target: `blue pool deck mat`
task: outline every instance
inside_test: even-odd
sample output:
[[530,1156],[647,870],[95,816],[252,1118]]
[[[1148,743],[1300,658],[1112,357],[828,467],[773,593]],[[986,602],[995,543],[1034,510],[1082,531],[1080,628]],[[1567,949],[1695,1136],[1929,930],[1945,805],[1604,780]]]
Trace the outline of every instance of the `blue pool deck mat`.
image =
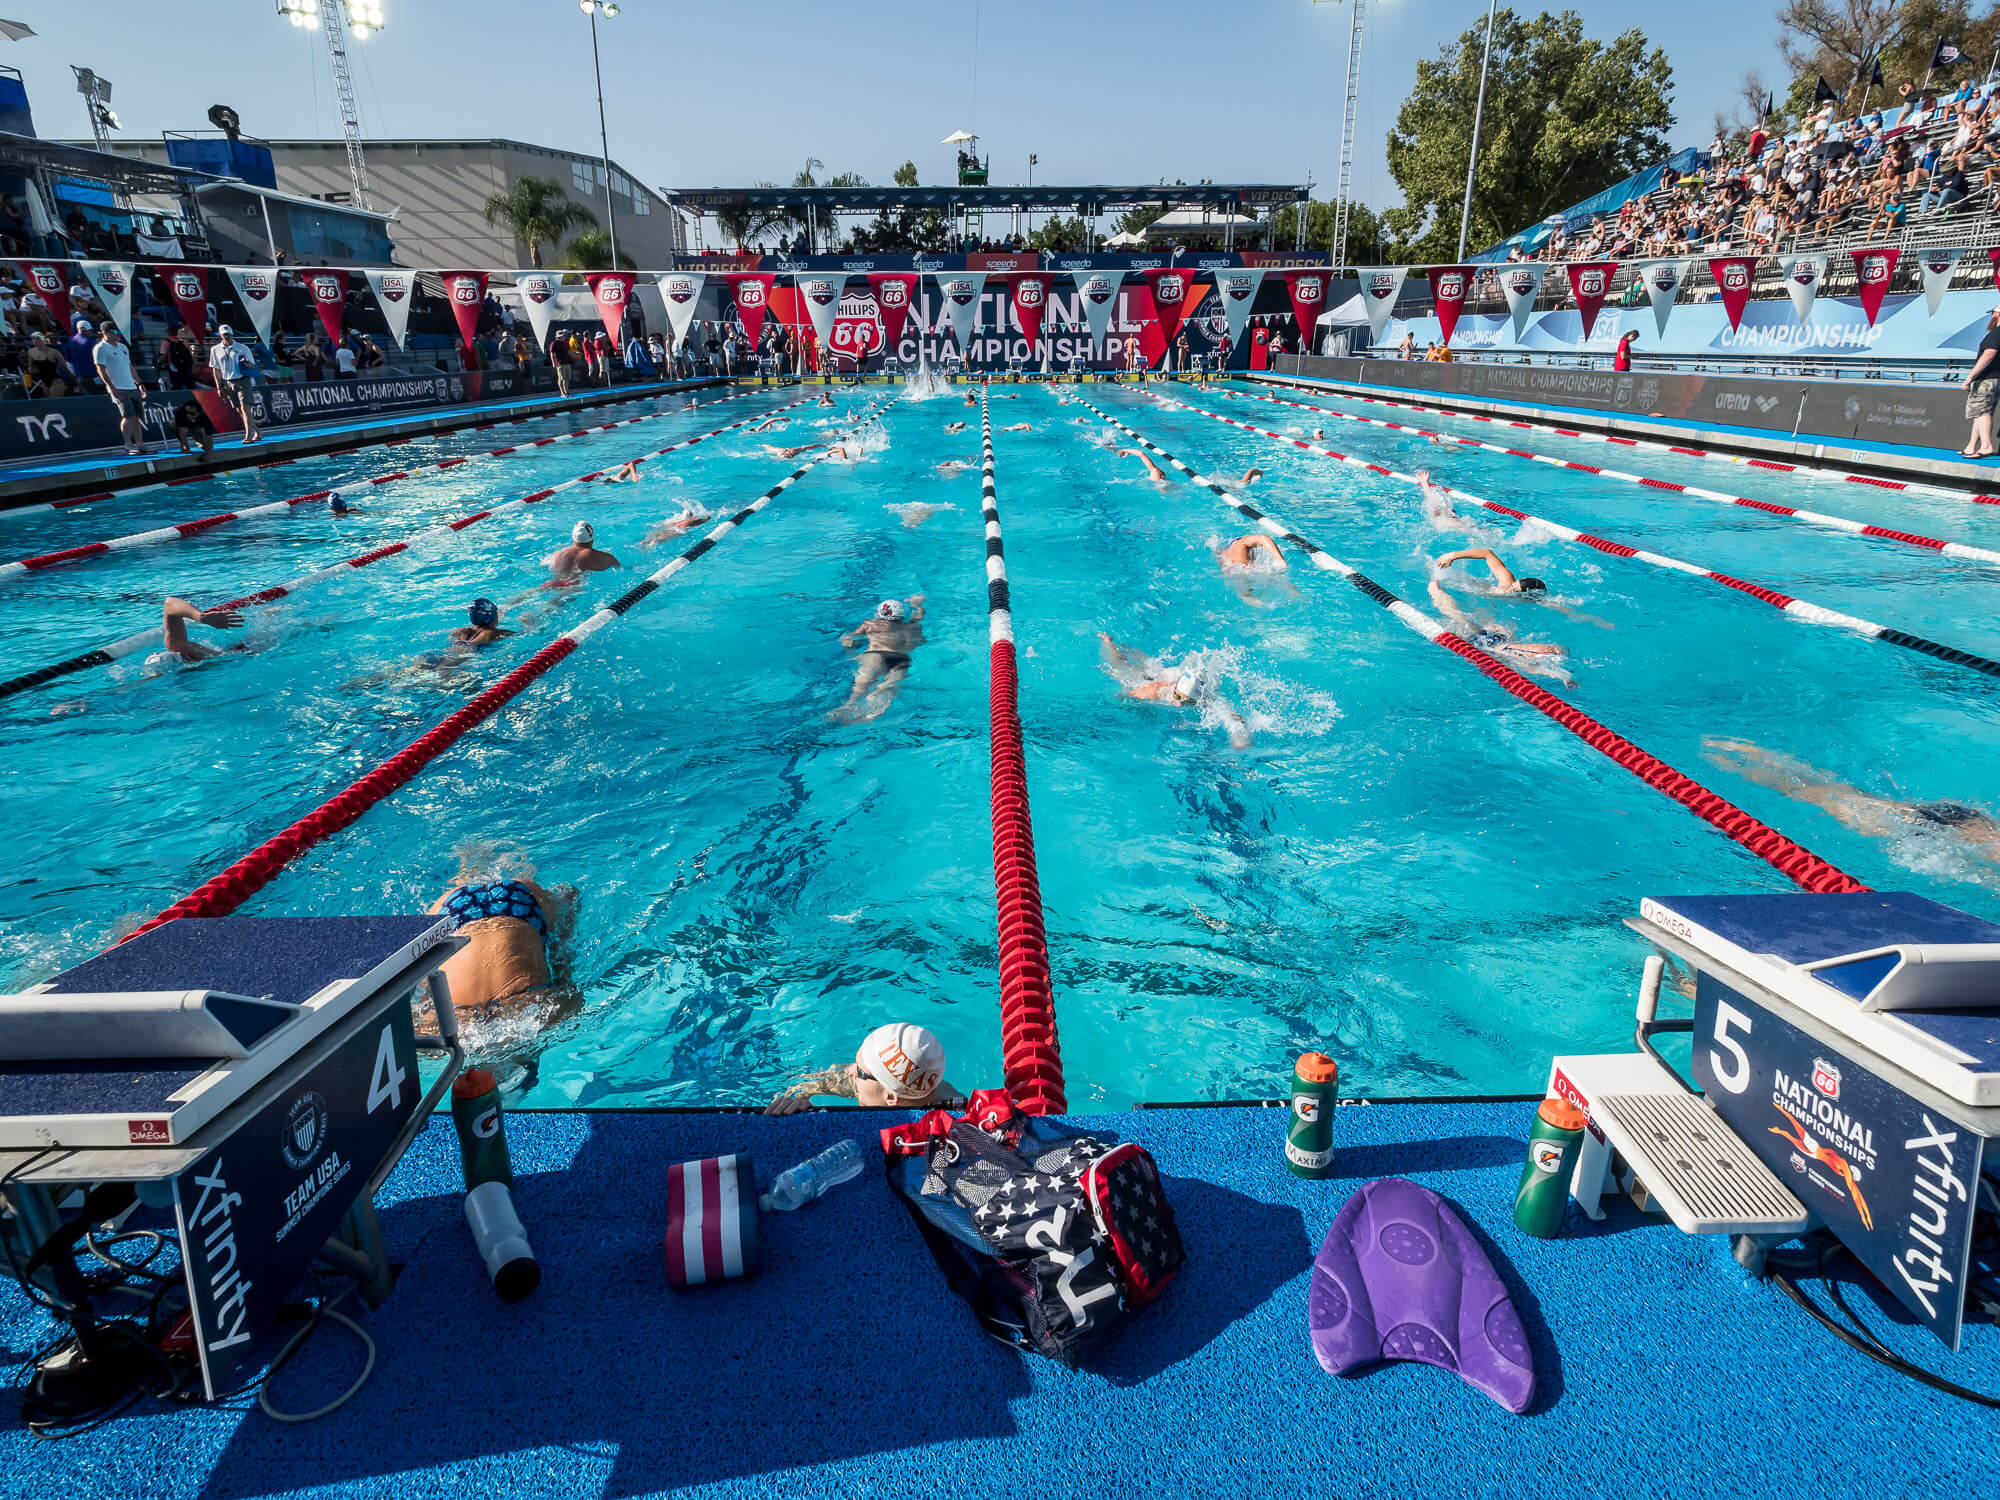
[[[267,1496],[453,1500],[477,1497],[818,1497],[1323,1495],[1374,1497],[1513,1495],[1536,1483],[1598,1498],[1725,1494],[1958,1497],[1991,1493],[2000,1419],[1889,1373],[1815,1327],[1775,1286],[1746,1276],[1719,1237],[1691,1238],[1616,1201],[1601,1224],[1573,1212],[1563,1239],[1530,1239],[1510,1219],[1533,1103],[1350,1105],[1335,1113],[1335,1178],[1309,1183],[1283,1166],[1284,1109],[1148,1110],[1075,1121],[1141,1142],[1156,1155],[1189,1252],[1179,1277],[1089,1368],[1075,1373],[988,1342],[946,1286],[879,1171],[869,1171],[798,1213],[767,1215],[760,1275],[680,1292],[667,1285],[663,1248],[669,1164],[751,1151],[764,1176],[900,1116],[837,1110],[778,1120],[748,1114],[574,1113],[509,1116],[514,1197],[545,1273],[539,1291],[512,1306],[495,1297],[469,1243],[456,1134],[443,1118],[428,1125],[379,1197],[389,1250],[406,1268],[384,1306],[358,1314],[378,1346],[373,1375],[339,1412],[300,1427],[272,1423],[246,1397],[225,1408],[139,1408],[60,1444],[35,1439],[0,1397],[0,1468],[16,1495],[117,1495],[123,1500],[239,1500]],[[1364,1180],[1402,1174],[1442,1194],[1469,1224],[1520,1309],[1538,1372],[1536,1404],[1517,1418],[1445,1371],[1405,1362],[1329,1378],[1313,1358],[1306,1319],[1311,1260],[1338,1208]],[[2000,1390],[2000,1328],[1971,1326],[1960,1354],[1947,1354],[1866,1284],[1847,1283],[1847,1299],[1902,1356],[1972,1386]],[[352,1336],[324,1326],[269,1392],[278,1408],[300,1412],[333,1400],[362,1368]],[[0,1341],[18,1357],[41,1345],[52,1325],[8,1286],[0,1288]]]

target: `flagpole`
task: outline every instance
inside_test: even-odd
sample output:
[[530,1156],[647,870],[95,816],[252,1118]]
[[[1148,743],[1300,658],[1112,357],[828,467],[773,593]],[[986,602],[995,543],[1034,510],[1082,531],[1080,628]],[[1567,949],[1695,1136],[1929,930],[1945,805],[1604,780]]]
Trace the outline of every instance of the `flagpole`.
[[1497,0],[1489,0],[1489,12],[1472,137],[1458,246],[1458,261],[1464,261],[1469,233],[1470,200],[1472,195],[1483,113],[1483,106],[1493,41],[1494,19]]

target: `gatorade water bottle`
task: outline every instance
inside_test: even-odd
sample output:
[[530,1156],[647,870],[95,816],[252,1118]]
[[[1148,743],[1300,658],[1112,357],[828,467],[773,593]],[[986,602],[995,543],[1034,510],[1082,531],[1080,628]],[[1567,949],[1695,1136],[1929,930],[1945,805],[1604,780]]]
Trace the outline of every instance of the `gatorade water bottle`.
[[468,1192],[486,1182],[496,1181],[512,1187],[511,1164],[502,1122],[501,1099],[493,1073],[483,1069],[469,1069],[454,1080],[451,1091],[453,1118],[460,1144],[464,1181]]
[[1555,1238],[1561,1234],[1586,1119],[1584,1110],[1567,1100],[1551,1095],[1540,1104],[1529,1134],[1527,1158],[1517,1191],[1514,1209],[1515,1224],[1525,1233],[1542,1238]]
[[1296,1064],[1292,1090],[1291,1111],[1285,1154],[1288,1165],[1295,1174],[1312,1180],[1332,1176],[1332,1115],[1337,1094],[1338,1068],[1336,1061],[1319,1052],[1302,1053]]

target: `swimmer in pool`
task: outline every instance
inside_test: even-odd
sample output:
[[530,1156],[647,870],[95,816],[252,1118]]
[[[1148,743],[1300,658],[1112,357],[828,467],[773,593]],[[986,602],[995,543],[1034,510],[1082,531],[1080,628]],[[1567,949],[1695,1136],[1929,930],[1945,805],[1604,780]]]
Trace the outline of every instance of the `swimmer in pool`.
[[765,1114],[784,1117],[811,1109],[814,1097],[846,1099],[869,1108],[956,1108],[964,1101],[961,1092],[942,1078],[945,1061],[943,1046],[929,1029],[907,1023],[878,1026],[860,1045],[852,1063],[832,1066],[799,1078],[773,1099]]
[[971,460],[950,459],[940,462],[936,469],[940,476],[948,479],[955,478],[962,472],[975,466]]
[[502,609],[489,598],[475,598],[468,607],[468,624],[450,630],[445,647],[423,653],[410,662],[368,674],[343,684],[343,691],[353,691],[398,683],[430,680],[446,686],[456,679],[471,680],[465,664],[471,652],[520,633],[501,626]]
[[934,504],[919,502],[903,502],[884,505],[885,509],[898,515],[906,528],[917,529],[936,512],[956,509],[952,504]]
[[1252,466],[1241,477],[1211,476],[1224,488],[1232,491],[1247,488],[1263,475],[1261,468]]
[[976,396],[969,393],[964,397],[964,405],[968,407],[975,407],[979,404]]
[[779,447],[772,445],[763,445],[766,452],[783,460],[789,461],[822,449],[830,449],[829,456],[840,461],[849,461],[845,447],[823,443],[814,443],[789,447]]
[[612,570],[623,566],[614,555],[597,548],[594,543],[594,527],[587,521],[578,521],[573,525],[570,544],[559,549],[549,557],[547,565],[552,575],[551,586],[567,586],[580,582],[582,573]]
[[562,885],[552,891],[535,883],[531,865],[518,878],[478,879],[473,867],[490,861],[467,856],[455,880],[429,909],[433,913],[451,918],[455,932],[468,942],[442,965],[460,1022],[489,1022],[536,1005],[558,1006],[575,999],[575,989],[560,977],[551,954],[552,939],[567,937],[574,924],[576,888]]
[[1112,452],[1121,457],[1136,457],[1145,465],[1152,480],[1162,485],[1168,483],[1168,476],[1147,452],[1139,449],[1127,448],[1114,448]]
[[1484,562],[1491,573],[1495,594],[1542,594],[1547,586],[1539,578],[1515,575],[1491,548],[1481,547],[1450,552],[1435,560],[1435,568],[1441,575],[1457,562]]
[[966,430],[966,423],[962,421],[956,421],[945,426],[944,431],[947,435],[954,435],[962,432]]
[[822,392],[817,401],[817,405],[823,407],[833,407],[835,403],[829,392]]
[[1233,748],[1247,749],[1253,739],[1248,724],[1234,708],[1216,693],[1196,654],[1184,655],[1178,664],[1153,659],[1140,652],[1119,645],[1107,633],[1098,632],[1104,666],[1121,683],[1121,695],[1140,701],[1201,709],[1213,706],[1226,728]]
[[691,529],[713,518],[711,513],[698,506],[688,506],[676,515],[667,519],[647,533],[641,542],[642,548],[650,549],[664,542],[681,536]]
[[603,477],[602,483],[630,483],[637,482],[639,478],[639,466],[642,460],[633,460],[625,463],[613,474]]
[[923,643],[924,595],[914,595],[906,601],[892,599],[881,601],[873,615],[839,638],[843,647],[863,646],[849,699],[828,717],[836,723],[870,722],[885,711],[908,675],[914,649]]
[[361,509],[350,504],[341,493],[336,491],[328,497],[329,514],[337,518],[346,518],[363,513]]
[[1258,597],[1256,590],[1257,574],[1272,579],[1281,587],[1296,598],[1297,590],[1284,575],[1289,571],[1289,564],[1282,550],[1273,539],[1262,533],[1251,533],[1238,538],[1220,549],[1217,555],[1224,574],[1243,601],[1256,607],[1275,608],[1274,601]]
[[774,416],[748,428],[750,433],[761,433],[780,430],[789,425],[788,420],[778,416]]
[[1460,637],[1476,648],[1492,655],[1519,671],[1552,678],[1568,688],[1574,688],[1575,683],[1566,666],[1566,647],[1551,643],[1518,640],[1510,629],[1496,621],[1478,619],[1467,613],[1443,587],[1438,576],[1433,576],[1428,585],[1429,596]]
[[1028,422],[1020,422],[1003,427],[1001,431],[1011,432],[1020,431],[1024,432],[1033,430],[1031,426]]
[[1858,833],[1883,839],[1917,836],[1947,841],[1993,866],[1975,876],[1983,884],[2000,889],[2000,820],[1982,809],[1957,801],[1911,802],[1864,792],[1795,758],[1740,739],[1705,737],[1702,746],[1709,761],[1760,785],[1817,808]]
[[148,664],[158,661],[163,665],[168,661],[198,663],[222,654],[222,648],[211,647],[191,641],[186,632],[188,621],[216,630],[236,629],[242,625],[241,613],[232,609],[202,610],[182,598],[170,597],[163,602],[163,650],[150,658]]
[[[1550,596],[1542,580],[1528,576],[1517,577],[1490,548],[1480,547],[1448,553],[1436,560],[1436,567],[1440,574],[1457,561],[1484,561],[1492,574],[1494,583],[1492,593],[1499,595],[1524,595],[1575,620],[1608,630],[1615,628],[1610,621],[1578,610]],[[1451,523],[1440,518],[1434,507],[1443,506],[1442,514],[1468,532],[1475,529],[1473,523],[1457,514],[1448,495],[1431,482],[1428,471],[1419,471],[1417,477],[1422,487],[1426,517],[1443,528]]]

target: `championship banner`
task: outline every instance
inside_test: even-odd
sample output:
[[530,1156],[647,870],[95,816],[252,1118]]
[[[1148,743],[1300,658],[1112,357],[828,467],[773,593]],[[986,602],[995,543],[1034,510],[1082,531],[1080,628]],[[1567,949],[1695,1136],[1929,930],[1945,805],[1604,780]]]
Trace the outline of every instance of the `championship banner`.
[[67,337],[72,329],[72,312],[67,290],[68,284],[59,265],[46,262],[16,261],[17,266],[28,283],[28,288],[39,294],[48,307],[60,331],[59,337]]
[[1567,271],[1573,298],[1579,310],[1583,337],[1586,342],[1591,336],[1598,313],[1609,293],[1617,262],[1578,262],[1568,265]]
[[[684,347],[706,278],[705,273],[670,272],[659,277],[658,284],[668,318],[672,347],[676,350]],[[761,328],[762,308],[760,304],[758,311],[758,324]]]
[[1154,269],[1141,273],[1153,300],[1162,344],[1170,350],[1188,305],[1188,292],[1193,280],[1193,271],[1177,269]]
[[249,317],[259,339],[269,345],[277,302],[277,273],[275,269],[258,267],[229,267],[227,275]]
[[1777,257],[1777,262],[1801,325],[1809,325],[1819,286],[1823,282],[1828,260],[1826,254],[1803,254]]
[[196,268],[164,267],[157,270],[182,318],[192,341],[199,345],[206,334],[207,286],[205,272]]
[[524,272],[516,276],[516,287],[537,343],[546,351],[554,300],[559,290],[562,278],[560,272]]
[[1381,340],[1410,268],[1402,266],[1389,267],[1357,267],[1364,307],[1371,329],[1371,338],[1376,341]]
[[915,272],[869,272],[867,277],[884,330],[884,347],[892,353],[899,348],[904,328],[919,279]]
[[1732,330],[1740,330],[1742,315],[1751,292],[1756,256],[1736,256],[1711,258],[1708,263]]
[[1040,338],[1042,322],[1047,308],[1049,277],[1042,273],[1018,273],[1008,278],[1014,317],[1028,346],[1028,362],[1033,363]]
[[392,337],[399,348],[403,348],[415,285],[415,274],[408,271],[371,271],[364,273]]
[[1442,333],[1442,342],[1448,345],[1464,305],[1473,275],[1473,267],[1459,265],[1428,268],[1427,274],[1431,286]]
[[439,272],[465,347],[469,349],[475,340],[481,308],[487,284],[487,273],[483,271]]
[[337,348],[342,342],[345,301],[349,283],[349,271],[320,268],[301,273],[331,344]]
[[1924,250],[1920,258],[1923,288],[1929,317],[1934,319],[1957,266],[1964,252],[1964,246]]
[[945,314],[949,316],[959,349],[962,354],[968,349],[971,337],[976,330],[985,279],[984,272],[938,273],[930,273],[938,286]]
[[1324,271],[1285,271],[1284,276],[1302,344],[1310,344],[1318,319],[1326,309],[1327,290],[1332,273]]
[[796,291],[803,303],[819,347],[823,350],[832,348],[832,333],[846,276],[844,272],[797,274],[794,279]]
[[753,348],[759,347],[762,326],[770,301],[770,292],[776,278],[769,273],[730,274],[726,278],[740,321]]
[[129,342],[131,338],[131,294],[135,266],[129,263],[94,261],[84,261],[79,263],[85,277],[120,331]]
[[1119,288],[1124,274],[1121,270],[1091,270],[1071,273],[1082,304],[1094,348],[1103,351],[1111,318],[1116,306]]
[[1502,290],[1506,300],[1512,325],[1512,337],[1517,342],[1522,338],[1528,318],[1532,315],[1536,296],[1540,289],[1547,267],[1545,262],[1523,262],[1503,265],[1498,272]]
[[1644,285],[1656,317],[1656,335],[1663,335],[1678,293],[1687,280],[1691,270],[1692,260],[1684,258],[1671,260],[1654,260],[1641,263],[1637,273]]
[[[1265,273],[1264,269],[1237,269],[1217,268],[1211,273],[1227,324],[1230,349],[1239,340],[1248,321]],[[1302,339],[1310,340],[1313,324],[1301,318]],[[1323,287],[1314,291],[1312,295],[1316,297],[1322,295]]]
[[614,347],[622,347],[621,330],[636,274],[627,270],[583,272],[584,278],[591,290],[604,328]]
[[1854,260],[1859,287],[1859,299],[1869,326],[1873,327],[1901,252],[1897,248],[1875,247],[1850,252]]

